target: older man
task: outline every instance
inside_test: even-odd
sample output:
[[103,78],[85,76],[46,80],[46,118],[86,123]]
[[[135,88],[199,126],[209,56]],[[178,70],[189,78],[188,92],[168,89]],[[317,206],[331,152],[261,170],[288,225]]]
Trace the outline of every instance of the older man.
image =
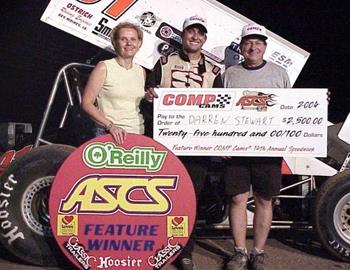
[[[226,185],[226,194],[231,197],[229,214],[231,231],[235,243],[235,247],[233,255],[225,268],[229,270],[248,269],[248,264],[252,270],[260,270],[264,269],[264,246],[268,236],[272,221],[272,197],[279,194],[281,181],[281,166],[282,158],[261,157],[257,158],[249,157],[236,157],[226,159],[225,181]],[[249,24],[244,27],[242,31],[240,46],[241,53],[244,57],[244,61],[241,64],[229,67],[225,72],[224,77],[224,86],[230,88],[289,88],[290,84],[288,76],[284,69],[272,63],[267,62],[263,59],[267,45],[267,37],[265,27],[257,24]],[[252,186],[255,203],[255,212],[253,224],[254,240],[254,247],[250,254],[250,259],[247,252],[246,243],[247,213],[246,209],[250,188]]]

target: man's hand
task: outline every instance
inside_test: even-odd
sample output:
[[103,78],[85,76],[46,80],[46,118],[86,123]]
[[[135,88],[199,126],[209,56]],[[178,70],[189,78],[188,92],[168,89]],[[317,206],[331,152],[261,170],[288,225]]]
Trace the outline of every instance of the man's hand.
[[154,98],[158,98],[158,96],[155,90],[153,89],[155,88],[147,88],[146,91],[145,96],[145,100],[147,100],[147,101],[152,103]]

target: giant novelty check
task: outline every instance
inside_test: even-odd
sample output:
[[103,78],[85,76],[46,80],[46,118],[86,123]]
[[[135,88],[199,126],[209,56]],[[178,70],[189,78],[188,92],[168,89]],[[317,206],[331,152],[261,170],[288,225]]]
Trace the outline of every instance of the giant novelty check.
[[154,100],[154,139],[166,146],[177,155],[224,156],[286,156],[323,157],[327,156],[327,89],[272,89],[268,88],[220,89],[198,89],[164,88],[156,89],[159,97]]

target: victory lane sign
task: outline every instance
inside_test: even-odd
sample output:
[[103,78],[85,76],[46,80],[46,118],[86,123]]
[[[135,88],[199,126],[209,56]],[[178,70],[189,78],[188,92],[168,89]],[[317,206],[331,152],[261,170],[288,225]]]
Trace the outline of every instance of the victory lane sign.
[[80,269],[162,269],[169,265],[179,254],[187,242],[194,225],[195,215],[195,195],[191,180],[184,166],[175,155],[162,145],[151,139],[141,135],[128,134],[126,141],[120,146],[115,145],[110,135],[105,135],[91,140],[82,145],[68,157],[56,175],[51,191],[49,204],[52,231],[59,246],[68,259]]

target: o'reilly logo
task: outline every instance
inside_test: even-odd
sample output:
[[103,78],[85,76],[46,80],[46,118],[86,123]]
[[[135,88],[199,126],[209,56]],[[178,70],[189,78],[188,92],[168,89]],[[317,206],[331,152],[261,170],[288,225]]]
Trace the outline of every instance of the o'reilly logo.
[[166,151],[161,151],[157,150],[153,147],[142,147],[138,146],[128,150],[117,146],[110,142],[105,143],[92,143],[86,146],[83,152],[83,160],[85,164],[89,167],[94,168],[126,168],[143,169],[154,172],[159,171],[162,167],[166,157],[167,153]]

